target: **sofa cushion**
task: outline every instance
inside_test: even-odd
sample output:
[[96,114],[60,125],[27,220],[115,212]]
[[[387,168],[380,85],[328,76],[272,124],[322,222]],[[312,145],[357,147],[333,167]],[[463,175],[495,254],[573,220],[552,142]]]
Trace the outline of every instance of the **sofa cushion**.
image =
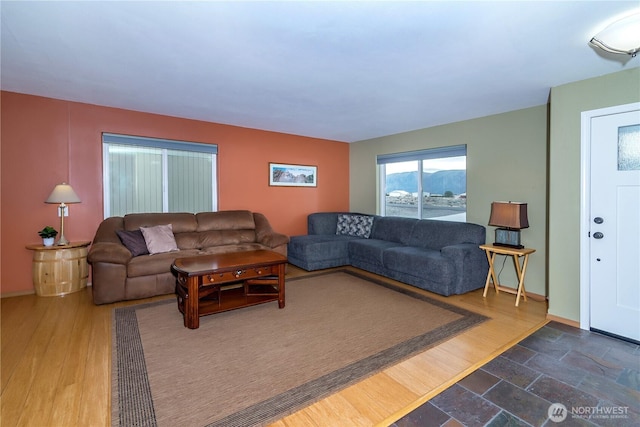
[[195,216],[197,220],[197,231],[200,232],[214,230],[254,230],[256,229],[253,213],[245,210],[237,210],[233,211],[205,212],[196,214]]
[[177,245],[180,250],[191,249],[200,249],[200,233],[196,232],[186,232],[184,233],[174,233],[175,240]]
[[256,243],[256,237],[255,230],[251,229],[246,230],[217,230],[203,231],[198,233],[198,248],[206,248],[218,246]]
[[337,217],[339,213],[326,212],[322,212],[318,213],[313,213],[308,215],[307,221],[308,235],[335,235]]
[[446,246],[457,244],[470,243],[479,245],[485,243],[486,231],[484,227],[477,224],[435,220],[420,220],[415,226],[412,231],[410,241],[407,243],[411,246],[439,250]]
[[133,257],[149,254],[145,239],[140,229],[136,230],[115,230],[122,243],[131,253]]
[[149,253],[154,254],[175,251],[179,250],[178,249],[173,233],[171,224],[166,224],[164,225],[160,225],[149,227],[141,227],[140,229],[144,237]]
[[384,252],[383,261],[385,268],[395,271],[413,275],[414,276],[427,278],[431,281],[447,285],[453,283],[456,277],[456,270],[453,261],[442,256],[439,251],[409,246],[404,246],[389,249]]
[[339,214],[337,218],[337,225],[336,234],[341,235],[347,235],[364,238],[369,238],[370,236],[374,217],[365,215],[345,214]]
[[127,277],[131,278],[132,277],[151,276],[171,272],[171,266],[174,260],[178,258],[196,256],[202,254],[197,250],[184,250],[182,251],[176,251],[161,253],[153,255],[145,255],[137,257],[131,259],[127,266]]
[[401,243],[405,245],[408,244],[414,226],[419,220],[411,218],[395,217],[377,217],[374,223],[370,238],[375,239]]
[[307,260],[313,260],[344,259],[348,263],[348,251],[347,246],[350,241],[358,239],[352,236],[342,235],[317,235],[291,236],[288,246],[288,254],[292,257]]
[[172,224],[173,233],[180,233],[196,231],[198,225],[194,214],[190,213],[137,213],[135,214],[126,214],[123,218],[124,229],[129,230],[134,230],[145,227],[168,224]]
[[383,265],[383,255],[385,251],[391,248],[402,246],[400,243],[374,239],[357,239],[349,242],[349,257],[352,259],[358,259],[367,261],[369,263],[373,263]]

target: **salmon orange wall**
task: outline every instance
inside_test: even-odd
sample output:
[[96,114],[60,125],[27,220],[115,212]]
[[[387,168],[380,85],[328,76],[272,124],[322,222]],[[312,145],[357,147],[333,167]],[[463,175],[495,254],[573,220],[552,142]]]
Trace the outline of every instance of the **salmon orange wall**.
[[[58,100],[3,91],[0,95],[1,118],[1,252],[0,281],[2,295],[33,292],[31,269],[32,253],[24,245],[41,242],[36,232],[47,224],[59,229],[57,206],[43,203],[56,184],[64,181],[72,185],[83,203],[70,205],[69,216],[65,221],[65,236],[71,241],[92,240],[96,229],[103,217],[101,133],[106,132],[218,144],[219,210],[246,209],[264,213],[276,230],[289,235],[304,234],[306,230],[306,215],[318,211],[349,210],[349,147],[346,143],[238,127]],[[268,182],[268,162],[318,165],[318,187],[269,187]]]

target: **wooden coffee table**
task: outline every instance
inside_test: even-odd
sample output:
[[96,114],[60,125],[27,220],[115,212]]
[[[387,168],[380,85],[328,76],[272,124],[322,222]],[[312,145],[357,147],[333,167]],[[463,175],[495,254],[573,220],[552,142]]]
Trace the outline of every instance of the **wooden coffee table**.
[[196,330],[199,326],[199,317],[211,314],[278,300],[279,309],[285,308],[285,268],[288,258],[278,253],[267,250],[250,251],[206,255],[176,259],[172,265],[172,270],[177,274],[176,289],[178,307],[184,318],[184,326]]

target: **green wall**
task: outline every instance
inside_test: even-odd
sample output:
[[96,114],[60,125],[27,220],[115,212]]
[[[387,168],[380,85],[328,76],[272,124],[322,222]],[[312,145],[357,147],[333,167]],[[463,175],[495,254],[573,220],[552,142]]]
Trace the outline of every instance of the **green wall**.
[[[501,200],[528,202],[530,228],[522,230],[522,241],[528,247],[534,248],[538,251],[531,256],[526,278],[527,291],[543,295],[547,295],[545,269],[546,252],[547,208],[547,123],[548,113],[547,104],[536,107],[368,140],[350,144],[350,210],[368,213],[377,213],[378,182],[376,162],[376,155],[453,145],[467,144],[467,221],[484,225],[488,223],[491,202]],[[516,282],[512,262],[508,259],[500,278],[502,283],[514,286]],[[492,243],[494,228],[487,226],[487,241]]]
[[[640,68],[636,68],[551,88],[549,109],[546,105],[363,141],[350,144],[350,210],[377,214],[378,180],[376,162],[376,155],[452,145],[467,144],[467,221],[487,225],[491,201],[499,199],[528,202],[530,227],[521,232],[524,244],[537,250],[531,257],[526,279],[527,291],[549,296],[549,314],[566,320],[580,322],[580,276],[579,272],[580,248],[580,164],[581,112],[640,101]],[[515,283],[512,265],[506,265],[501,277],[504,284]],[[494,228],[487,226],[487,241],[492,242]]]
[[580,196],[582,185],[580,173],[581,163],[581,112],[640,101],[640,68],[636,68],[555,87],[551,89],[549,168],[550,185],[549,198],[549,314],[578,322],[580,317]]

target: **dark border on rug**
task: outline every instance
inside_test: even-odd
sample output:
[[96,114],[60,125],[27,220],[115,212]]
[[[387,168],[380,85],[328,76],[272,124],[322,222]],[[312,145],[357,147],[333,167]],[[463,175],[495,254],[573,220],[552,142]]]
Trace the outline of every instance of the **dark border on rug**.
[[[345,273],[451,311],[464,317],[363,359],[316,379],[244,409],[208,425],[206,427],[224,427],[262,425],[273,422],[394,365],[452,338],[459,333],[488,319],[487,317],[388,282],[345,269],[340,269],[286,279],[288,282],[335,273]],[[137,322],[136,310],[158,305],[172,303],[173,299],[141,304],[114,309],[112,339],[112,371],[118,375],[112,375],[112,426],[157,426],[155,414]]]
[[141,338],[139,332],[136,309],[171,303],[171,300],[139,304],[114,309],[112,317],[112,370],[111,387],[112,391],[111,414],[111,425],[125,427],[133,426],[150,427],[157,426],[156,419]]

